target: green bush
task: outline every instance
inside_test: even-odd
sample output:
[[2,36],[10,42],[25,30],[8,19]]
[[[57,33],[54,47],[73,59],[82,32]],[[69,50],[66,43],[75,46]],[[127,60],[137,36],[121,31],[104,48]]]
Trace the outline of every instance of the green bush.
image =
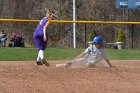
[[119,31],[118,36],[118,42],[124,42],[126,38],[125,39],[125,35],[123,31],[121,31],[123,30]]

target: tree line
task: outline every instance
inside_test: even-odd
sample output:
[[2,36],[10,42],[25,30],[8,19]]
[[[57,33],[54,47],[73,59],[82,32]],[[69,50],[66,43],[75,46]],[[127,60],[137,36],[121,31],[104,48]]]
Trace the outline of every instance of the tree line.
[[[55,11],[55,15],[54,19],[61,20],[72,20],[73,16],[72,11],[72,7],[73,3],[72,0],[0,0],[0,18],[6,18],[27,19],[40,19],[45,16],[45,15],[47,9],[52,9]],[[82,20],[103,21],[134,21],[138,22],[140,21],[140,17],[139,12],[140,14],[140,9],[116,9],[115,4],[115,0],[76,0],[76,20]],[[116,42],[117,40],[118,33],[121,29],[124,33],[126,38],[126,47],[131,49],[132,45],[132,43],[134,48],[140,48],[140,36],[139,38],[140,32],[140,26],[138,25],[132,25],[102,24],[83,24],[77,23],[76,26],[76,33],[77,47],[82,47],[86,46],[84,42],[89,40],[90,33],[95,30],[104,38],[105,42]],[[73,36],[72,31],[72,23],[53,23],[48,30],[49,32],[50,39],[49,40],[49,46],[51,46],[58,47],[56,46],[65,47],[72,47],[73,42],[72,40]],[[34,42],[32,36],[35,29],[37,25],[37,23],[22,22],[1,22],[0,24],[0,28],[6,29],[8,34],[9,34],[9,38],[12,32],[17,31],[22,33],[25,39],[26,45],[33,46],[34,46]],[[132,35],[133,33],[133,37],[132,39]],[[133,39],[133,43],[132,42]]]

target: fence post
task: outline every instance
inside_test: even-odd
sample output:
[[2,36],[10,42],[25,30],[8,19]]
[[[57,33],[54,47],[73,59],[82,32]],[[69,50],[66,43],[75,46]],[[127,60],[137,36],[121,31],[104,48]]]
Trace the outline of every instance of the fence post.
[[131,36],[132,40],[131,38],[132,42],[131,41],[132,44],[132,48],[133,50],[133,46],[134,34],[134,24],[131,25],[132,31],[131,32]]
[[86,31],[87,27],[85,22],[85,39],[84,37],[85,41],[85,49],[86,47],[86,42],[87,44],[86,37],[87,39],[86,35],[87,37],[86,33],[87,35]]

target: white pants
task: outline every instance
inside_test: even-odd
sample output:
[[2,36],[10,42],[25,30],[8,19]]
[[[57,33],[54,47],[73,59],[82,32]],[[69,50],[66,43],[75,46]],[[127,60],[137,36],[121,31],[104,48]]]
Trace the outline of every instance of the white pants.
[[88,55],[90,54],[86,54],[84,57],[76,59],[75,61],[79,64],[85,66],[89,66],[92,65],[90,66],[97,64],[101,59],[102,58],[97,58],[97,56],[92,54]]

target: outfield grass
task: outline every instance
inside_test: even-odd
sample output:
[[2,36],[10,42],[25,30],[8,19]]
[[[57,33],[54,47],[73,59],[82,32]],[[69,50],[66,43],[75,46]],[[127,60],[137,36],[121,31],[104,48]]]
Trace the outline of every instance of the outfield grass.
[[128,49],[119,50],[111,49],[112,50],[108,49],[105,49],[105,51],[109,58],[115,60],[140,60],[140,50],[136,50]]
[[[15,61],[20,60],[18,61],[27,60],[36,60],[36,59],[38,52],[36,48],[11,48],[8,47],[4,48],[0,48],[0,61]],[[45,52],[45,56],[47,59],[48,60],[65,60],[72,59],[78,55],[83,51],[85,50],[83,49],[78,49],[62,48],[47,48]],[[140,60],[140,50],[130,50],[132,49],[128,50],[129,49],[121,50],[117,50],[111,49],[113,50],[107,49],[105,49],[105,51],[107,55],[110,58],[108,59],[117,60]]]
[[[38,53],[37,49],[35,48],[11,48],[7,47],[5,48],[0,48],[0,60],[3,61],[10,61],[14,60],[12,61],[21,60],[36,60]],[[80,54],[80,52],[84,49],[74,49],[66,48],[68,49],[64,48],[47,48],[45,52],[45,58],[48,60],[65,60],[72,59],[79,54]]]

